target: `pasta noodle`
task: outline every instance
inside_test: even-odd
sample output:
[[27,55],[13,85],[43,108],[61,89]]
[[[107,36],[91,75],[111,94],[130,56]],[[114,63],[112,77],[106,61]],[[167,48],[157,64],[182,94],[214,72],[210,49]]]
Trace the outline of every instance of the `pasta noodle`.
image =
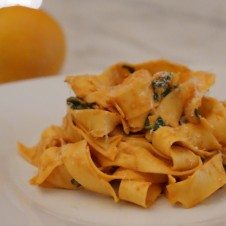
[[160,195],[161,191],[162,190],[160,185],[156,184],[152,185],[151,182],[142,181],[128,180],[122,180],[120,184],[119,191],[119,197],[120,199],[128,201],[144,207],[149,207],[157,198]]
[[226,175],[224,167],[226,163],[226,103],[204,95],[214,83],[215,76],[210,73],[199,71],[193,71],[185,66],[162,60],[158,60],[138,64],[118,63],[108,68],[102,73],[98,75],[89,75],[69,76],[65,79],[76,95],[67,99],[68,109],[61,126],[51,126],[44,130],[38,143],[32,147],[26,147],[23,143],[18,143],[18,149],[23,158],[38,169],[37,174],[30,180],[31,184],[49,188],[60,188],[76,190],[78,187],[111,197],[117,202],[121,200],[127,201],[146,208],[156,201],[160,195],[165,195],[172,204],[180,204],[187,209],[200,203],[226,184]]
[[192,207],[210,195],[225,184],[226,178],[224,169],[222,165],[222,157],[218,154],[211,159],[207,162],[191,176],[185,180],[177,183],[173,183],[167,186],[168,197],[171,203],[179,202],[186,207]]

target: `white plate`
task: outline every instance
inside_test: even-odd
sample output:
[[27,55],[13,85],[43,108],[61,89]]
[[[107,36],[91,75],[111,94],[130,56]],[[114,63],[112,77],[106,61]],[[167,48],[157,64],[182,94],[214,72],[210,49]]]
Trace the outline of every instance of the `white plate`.
[[[226,217],[225,213],[226,207],[225,187],[221,189],[203,203],[192,209],[184,209],[180,207],[171,206],[165,198],[160,198],[153,206],[148,209],[144,209],[131,204],[122,202],[115,204],[111,198],[101,196],[85,191],[72,191],[53,189],[44,189],[27,184],[29,179],[36,170],[17,155],[16,144],[18,140],[31,145],[37,142],[39,136],[42,130],[49,125],[54,123],[59,124],[66,110],[65,99],[73,94],[63,82],[64,77],[50,77],[52,78],[39,79],[0,86],[0,175],[0,225],[31,225],[37,226],[54,224],[55,226],[68,225],[83,225],[114,226],[118,225],[129,226],[143,226],[148,225],[152,226],[177,225],[202,225],[209,226],[226,224]],[[226,84],[226,77],[219,77],[215,89],[215,94],[222,99],[226,98],[226,90],[222,88],[222,84]]]

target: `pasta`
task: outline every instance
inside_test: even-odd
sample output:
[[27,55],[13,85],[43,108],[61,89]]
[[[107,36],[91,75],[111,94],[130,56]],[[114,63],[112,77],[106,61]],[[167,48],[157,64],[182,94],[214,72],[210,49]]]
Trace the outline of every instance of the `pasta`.
[[119,63],[112,66],[99,75],[90,75],[68,76],[66,81],[76,95],[67,99],[67,112],[63,119],[62,125],[48,127],[42,134],[39,142],[34,146],[29,148],[18,142],[18,149],[23,158],[38,169],[37,174],[30,180],[31,184],[51,188],[60,188],[76,190],[78,187],[111,197],[117,202],[124,200],[146,208],[155,202],[162,194],[173,204],[179,204],[186,208],[192,207],[200,203],[226,184],[226,175],[225,171],[226,159],[226,103],[205,95],[210,87],[214,84],[215,76],[210,73],[199,71],[193,71],[185,66],[162,60],[158,60],[137,64]]

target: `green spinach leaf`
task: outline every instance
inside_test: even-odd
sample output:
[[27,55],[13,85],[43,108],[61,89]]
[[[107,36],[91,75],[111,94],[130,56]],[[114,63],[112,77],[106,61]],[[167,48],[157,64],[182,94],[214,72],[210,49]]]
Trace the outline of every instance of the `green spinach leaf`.
[[87,103],[80,99],[76,97],[69,97],[67,100],[67,105],[72,109],[80,110],[83,109],[92,109],[94,105],[94,103]]

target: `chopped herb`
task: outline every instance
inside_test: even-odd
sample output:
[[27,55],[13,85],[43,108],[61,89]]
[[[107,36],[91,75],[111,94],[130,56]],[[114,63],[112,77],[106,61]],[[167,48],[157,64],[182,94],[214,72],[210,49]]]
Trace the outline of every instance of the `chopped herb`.
[[161,96],[156,93],[154,93],[153,98],[155,102],[156,102],[160,101],[161,97]]
[[199,109],[194,109],[194,113],[197,118],[200,118],[200,113]]
[[154,89],[159,88],[164,88],[168,87],[169,83],[170,81],[171,83],[172,77],[172,73],[166,72],[162,72],[161,75],[152,81],[152,86]]
[[169,86],[168,89],[167,87],[163,93],[162,92],[162,97],[164,97],[168,95],[172,90],[171,86],[170,88]]
[[148,116],[145,121],[144,129],[145,128],[147,130],[152,130],[153,128],[153,127],[149,121]]
[[71,184],[76,186],[77,187],[81,185],[73,178],[72,180],[71,178]]
[[151,130],[155,131],[161,127],[166,125],[163,119],[159,116],[156,120],[154,126],[150,123],[148,117],[147,118],[145,122],[144,128],[147,130]]
[[156,121],[153,129],[155,131],[161,127],[165,126],[166,125],[163,119],[159,116]]
[[69,97],[67,100],[67,104],[70,108],[78,110],[85,109],[89,109],[93,108],[93,105],[95,104],[91,103],[87,103],[80,99],[76,97]]
[[128,65],[124,64],[126,65],[122,65],[122,69],[123,68],[127,70],[131,73],[134,73],[135,71],[135,70],[132,66]]
[[153,95],[154,101],[158,102],[164,97],[168,95],[171,91],[177,87],[178,86],[172,86],[172,82],[173,74],[169,72],[159,72],[159,76],[152,81],[152,85],[151,83],[154,93],[154,97]]

